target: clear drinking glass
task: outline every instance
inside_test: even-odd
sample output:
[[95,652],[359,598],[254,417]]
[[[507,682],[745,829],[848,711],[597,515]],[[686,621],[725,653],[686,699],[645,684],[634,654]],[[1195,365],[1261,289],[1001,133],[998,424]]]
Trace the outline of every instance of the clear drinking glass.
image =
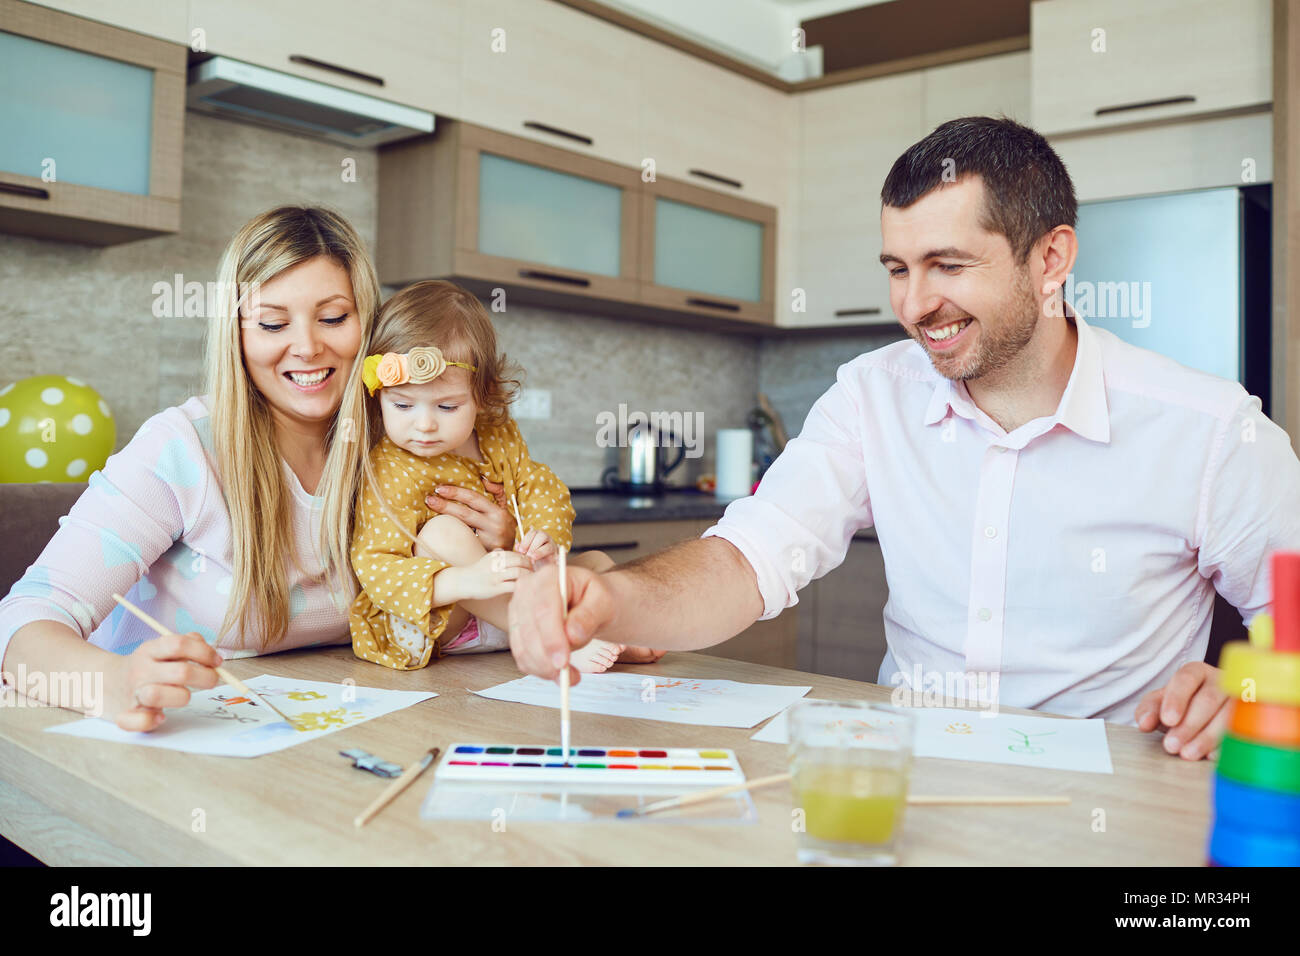
[[896,863],[911,766],[914,719],[904,711],[884,705],[858,701],[799,700],[788,711],[789,753],[794,808],[803,812],[795,818],[799,862],[862,865],[890,865]]

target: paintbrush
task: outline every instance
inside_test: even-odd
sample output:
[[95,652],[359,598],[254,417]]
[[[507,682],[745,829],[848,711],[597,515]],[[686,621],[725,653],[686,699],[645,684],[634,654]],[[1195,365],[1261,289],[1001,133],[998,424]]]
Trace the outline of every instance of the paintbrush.
[[[618,817],[644,816],[664,810],[706,801],[734,792],[757,789],[766,786],[789,781],[793,778],[789,772],[753,779],[745,783],[726,786],[663,800],[639,808],[618,810]],[[1025,795],[996,795],[992,796],[974,795],[909,795],[906,802],[910,805],[963,805],[986,806],[1021,805],[1066,805],[1070,803],[1070,797]]]
[[395,780],[360,814],[354,818],[354,827],[360,828],[408,787],[437,758],[441,748],[433,747],[417,763],[410,766]]
[[[300,729],[295,722],[241,680],[221,666],[215,668],[219,677],[226,683],[232,686],[255,702],[263,704],[296,730]],[[154,618],[119,594],[113,593],[115,600],[161,636],[167,636],[173,633]]]
[[514,515],[516,519],[517,527],[517,534],[518,540],[522,542],[525,535],[525,530],[516,498],[512,492],[510,499]]
[[[561,736],[562,750],[565,764],[569,764],[570,748],[570,666],[566,655],[560,679],[561,707]],[[566,548],[558,547],[558,558],[559,584],[562,603],[562,631],[567,620],[567,609]],[[567,647],[567,631],[564,633]]]

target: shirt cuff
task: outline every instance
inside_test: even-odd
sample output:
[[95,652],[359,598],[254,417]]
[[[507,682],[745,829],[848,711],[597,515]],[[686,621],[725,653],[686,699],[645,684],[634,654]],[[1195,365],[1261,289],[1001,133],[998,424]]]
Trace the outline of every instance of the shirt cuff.
[[762,556],[762,551],[732,524],[724,524],[720,522],[706,530],[700,537],[716,536],[728,541],[738,549],[754,571],[764,609],[758,620],[768,620],[778,615],[781,611],[797,602],[797,596],[791,593],[780,576]]

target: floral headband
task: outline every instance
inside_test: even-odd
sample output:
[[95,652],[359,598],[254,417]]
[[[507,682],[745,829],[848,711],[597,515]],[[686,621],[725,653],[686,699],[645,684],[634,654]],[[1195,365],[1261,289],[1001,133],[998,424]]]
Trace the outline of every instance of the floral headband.
[[378,388],[407,384],[422,384],[438,378],[448,366],[457,366],[476,373],[476,366],[461,362],[446,360],[438,347],[417,347],[404,354],[389,352],[367,356],[363,364],[363,381],[372,397]]

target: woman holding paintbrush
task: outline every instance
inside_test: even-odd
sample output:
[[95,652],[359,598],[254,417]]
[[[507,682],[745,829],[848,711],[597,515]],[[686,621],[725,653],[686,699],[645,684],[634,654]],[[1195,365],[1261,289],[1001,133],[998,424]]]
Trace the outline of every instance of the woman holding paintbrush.
[[[46,548],[0,605],[0,667],[8,684],[15,674],[70,674],[104,678],[73,693],[65,680],[45,680],[47,702],[102,715],[127,730],[150,731],[164,721],[164,709],[186,705],[190,688],[214,688],[221,659],[349,640],[348,607],[358,592],[348,553],[367,430],[361,362],[381,296],[373,265],[353,227],[335,213],[321,208],[288,206],[261,213],[240,229],[224,252],[218,277],[219,305],[207,337],[205,393],[149,418],[125,447],[96,472]],[[516,534],[512,516],[482,495],[464,519],[490,548],[509,548]],[[159,638],[151,627],[114,601],[119,593],[174,633]]]

